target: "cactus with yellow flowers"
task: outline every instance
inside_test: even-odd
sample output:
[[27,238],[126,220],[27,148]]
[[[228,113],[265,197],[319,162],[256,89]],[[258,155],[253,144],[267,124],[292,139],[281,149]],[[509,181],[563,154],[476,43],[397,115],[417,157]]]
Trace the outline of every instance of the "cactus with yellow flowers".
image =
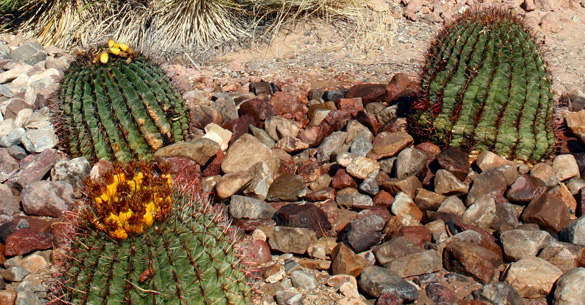
[[63,81],[60,95],[62,124],[64,143],[72,156],[84,156],[91,160],[103,159],[120,162],[141,159],[149,160],[155,150],[165,145],[185,140],[188,134],[187,111],[182,98],[174,89],[168,78],[159,67],[142,57],[137,55],[126,45],[110,41],[111,46],[99,52],[97,56],[92,58],[82,58],[74,63],[66,73]]
[[88,220],[85,225],[80,225],[78,234],[72,238],[70,257],[63,265],[62,285],[55,300],[67,304],[250,304],[250,289],[246,279],[246,272],[240,269],[240,257],[234,254],[232,247],[235,235],[222,213],[213,210],[208,204],[193,200],[190,194],[178,193],[170,188],[169,167],[163,164],[154,168],[148,163],[139,162],[125,165],[116,164],[101,180],[87,180],[89,201],[94,203],[82,219]]

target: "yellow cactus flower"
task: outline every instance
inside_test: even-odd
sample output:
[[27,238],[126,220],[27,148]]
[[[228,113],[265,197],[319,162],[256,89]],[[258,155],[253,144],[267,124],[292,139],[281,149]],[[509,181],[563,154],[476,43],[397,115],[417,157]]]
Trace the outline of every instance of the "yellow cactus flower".
[[119,46],[120,50],[124,52],[126,52],[128,49],[128,45],[123,43],[120,43]]
[[100,62],[103,64],[107,64],[108,60],[109,60],[109,56],[107,52],[102,52],[100,56]]
[[115,43],[116,42],[112,39],[109,39],[108,44],[107,44],[109,48],[113,47]]
[[119,48],[119,45],[120,44],[116,43],[111,47],[116,48],[120,49]]
[[111,53],[114,55],[119,55],[120,53],[120,49],[118,48],[112,47],[108,50],[110,50],[110,54]]
[[109,235],[113,238],[119,240],[123,240],[128,238],[128,234],[124,229],[120,228],[118,228],[113,232]]

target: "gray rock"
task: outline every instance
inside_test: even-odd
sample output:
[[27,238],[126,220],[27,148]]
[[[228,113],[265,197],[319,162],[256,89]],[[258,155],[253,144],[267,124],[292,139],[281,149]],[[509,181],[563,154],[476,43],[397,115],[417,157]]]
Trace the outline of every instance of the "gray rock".
[[40,180],[47,174],[57,161],[58,155],[56,150],[52,149],[48,149],[37,155],[31,155],[21,161],[22,165],[19,170],[8,179],[9,183],[15,184],[18,188],[22,188],[27,185]]
[[362,138],[366,140],[371,143],[373,139],[373,135],[369,129],[362,124],[355,120],[352,120],[346,125],[347,135],[346,139],[346,143],[352,143],[355,139],[360,138]]
[[442,269],[442,259],[440,254],[435,250],[427,250],[422,252],[410,254],[393,260],[384,266],[385,267],[395,272],[403,278],[418,275],[426,274],[436,272]]
[[0,183],[2,183],[8,179],[19,167],[19,162],[13,157],[9,154],[9,150],[4,148],[0,148]]
[[517,228],[519,224],[515,206],[507,202],[496,204],[496,216],[491,224],[491,228],[501,232]]
[[388,269],[376,266],[367,266],[362,272],[359,278],[359,287],[367,294],[375,298],[379,297],[384,293],[390,293],[395,295],[404,301],[411,302],[418,298],[419,293],[416,287],[403,280],[398,274]]
[[32,66],[41,61],[45,60],[47,57],[47,53],[42,45],[39,43],[33,42],[35,43],[28,43],[21,46],[13,50],[11,54],[11,58],[16,61],[21,60],[27,64]]
[[233,195],[230,200],[229,211],[231,216],[238,219],[244,218],[247,219],[269,219],[273,216],[276,211],[277,210],[265,202],[253,198],[237,195]]
[[427,155],[423,152],[415,148],[406,148],[399,153],[395,164],[396,173],[396,177],[400,179],[405,178],[409,176],[417,176],[422,170],[426,164],[428,160]]
[[26,150],[32,153],[39,153],[51,148],[55,147],[59,141],[53,129],[49,128],[50,129],[37,129],[27,130],[25,134],[21,139],[21,141]]
[[374,206],[374,202],[370,196],[358,193],[357,191],[353,192],[344,192],[341,189],[336,195],[335,200],[339,207],[350,208],[355,207]]
[[64,181],[68,182],[74,186],[81,186],[81,182],[87,177],[88,177],[91,169],[90,163],[83,157],[79,157],[71,160],[61,160],[57,162],[51,171],[51,179],[54,181]]
[[373,196],[377,194],[379,191],[379,186],[377,181],[376,178],[380,170],[376,170],[359,185],[359,190],[360,190],[368,194]]
[[501,172],[495,169],[490,169],[480,174],[475,178],[467,196],[466,201],[466,205],[471,205],[479,196],[484,195],[503,195],[507,188],[506,178],[503,176]]
[[302,266],[299,263],[292,259],[289,259],[285,261],[284,266],[285,272],[287,275],[291,275],[291,273],[297,270],[302,270]]
[[582,284],[585,283],[585,268],[580,267],[571,270],[562,275],[558,280],[556,284],[556,288],[554,294],[553,305],[576,305],[585,304],[585,285]]
[[0,147],[9,147],[20,143],[21,142],[21,138],[25,135],[25,129],[21,127],[17,127],[17,128],[12,129],[9,133],[0,138]]
[[339,234],[337,238],[347,244],[354,252],[358,253],[366,250],[381,240],[382,236],[381,232],[384,227],[384,220],[380,215],[372,214],[359,219],[354,220],[347,224]]
[[517,230],[510,230],[502,233],[500,237],[504,254],[507,259],[508,260],[513,262],[529,256],[536,256],[540,250],[544,248],[552,239],[551,235],[545,231],[532,231],[516,229]]
[[481,301],[487,302],[491,304],[522,305],[523,303],[522,297],[520,295],[510,284],[501,282],[485,285],[482,289],[472,292],[476,300]]
[[341,148],[344,144],[347,136],[347,132],[340,131],[336,131],[324,139],[324,140],[321,144],[317,149],[317,161],[322,162],[326,162],[330,160],[333,152]]
[[15,305],[42,305],[47,303],[47,300],[45,300],[48,288],[36,280],[26,280],[19,284],[16,290],[18,294],[16,300]]
[[13,216],[19,213],[20,209],[19,203],[12,193],[9,187],[5,184],[0,184],[0,225],[5,223],[12,219]]
[[306,190],[303,176],[291,174],[283,174],[274,180],[269,189],[268,188],[267,199],[269,201],[296,201],[306,194]]
[[303,298],[302,294],[298,293],[297,291],[291,290],[280,290],[282,291],[277,291],[275,295],[276,299],[278,305],[302,305]]
[[559,268],[544,260],[536,257],[526,257],[518,261],[511,263],[506,275],[505,281],[513,286],[523,298],[535,298],[546,297],[551,291],[555,282],[562,274],[562,272]]
[[291,273],[291,280],[294,287],[297,288],[310,289],[317,288],[319,284],[316,277],[312,274],[301,270],[296,270]]
[[450,213],[460,216],[461,216],[466,212],[466,208],[462,200],[455,196],[449,196],[442,202],[441,203],[437,211],[437,212],[441,212]]
[[564,241],[579,245],[585,245],[585,216],[581,216],[581,217],[571,223],[563,229],[561,230],[560,235],[560,240]]
[[380,165],[380,170],[389,175],[392,173],[395,162],[397,159],[397,157],[394,157],[390,158],[382,159],[378,160],[378,162]]
[[212,107],[217,110],[222,114],[223,119],[223,123],[225,123],[238,118],[238,114],[237,110],[233,96],[229,93],[216,92],[213,96],[217,98],[213,104]]
[[24,148],[22,146],[18,145],[12,145],[14,146],[8,147],[8,152],[13,158],[17,160],[21,160],[25,158],[28,154]]
[[22,206],[25,213],[29,215],[43,216],[58,217],[62,215],[62,211],[66,210],[70,210],[74,201],[73,196],[73,187],[68,182],[60,181],[53,182],[51,181],[38,181],[27,185],[23,189],[21,193]]
[[423,252],[423,248],[409,239],[403,236],[399,236],[391,239],[391,240],[384,243],[373,248],[373,252],[377,260],[382,266],[398,258],[406,256],[410,254]]
[[496,205],[494,199],[487,195],[480,195],[474,202],[472,205],[470,205],[463,215],[462,218],[465,223],[470,224],[477,226],[481,228],[489,228],[494,220],[496,216]]
[[10,98],[14,96],[14,93],[7,87],[3,85],[0,85],[0,95]]
[[32,65],[19,65],[19,66],[4,72],[0,72],[0,84],[2,84],[13,81],[15,79],[21,75],[25,75],[29,72],[28,71],[32,69]]
[[25,276],[29,274],[31,272],[29,272],[24,268],[20,266],[12,266],[1,272],[3,279],[12,282],[19,282],[23,280]]
[[539,252],[538,257],[543,259],[551,263],[559,268],[564,272],[565,272],[574,268],[582,265],[582,258],[585,248],[584,246],[582,246],[564,242],[560,242],[553,240],[548,244]]
[[351,144],[350,148],[350,152],[358,156],[365,157],[373,147],[373,144],[368,140],[361,136],[356,138],[355,139]]
[[452,173],[448,171],[443,169],[439,169],[436,174],[434,182],[435,192],[442,195],[460,195],[467,194],[468,190],[468,186],[455,177]]
[[577,178],[571,178],[566,182],[566,186],[570,191],[572,195],[576,195],[580,189],[585,187],[585,179]]
[[302,228],[296,228],[276,226],[269,238],[269,244],[271,249],[285,253],[305,254],[309,246],[314,243],[317,239],[316,233],[310,229]]
[[0,137],[2,137],[6,135],[12,131],[16,126],[13,118],[10,118],[0,121]]
[[252,125],[248,126],[252,132],[255,138],[256,137],[259,142],[263,144],[269,148],[273,148],[276,144],[276,143],[265,130],[258,128]]
[[565,154],[563,155],[557,155],[553,160],[552,168],[554,172],[560,181],[564,181],[573,177],[578,177],[580,174],[578,165],[574,156],[569,154]]

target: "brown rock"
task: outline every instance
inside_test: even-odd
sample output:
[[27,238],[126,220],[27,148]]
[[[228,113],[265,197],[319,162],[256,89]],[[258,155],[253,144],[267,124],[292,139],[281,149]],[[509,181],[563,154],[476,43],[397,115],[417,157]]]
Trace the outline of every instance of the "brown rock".
[[490,283],[494,277],[496,268],[503,263],[502,259],[489,250],[478,245],[470,243],[458,241],[452,241],[447,244],[443,254],[443,263],[446,269],[450,271],[457,272],[469,275],[483,283]]
[[427,243],[431,243],[432,238],[432,234],[431,230],[424,226],[403,226],[397,231],[393,232],[391,238],[393,239],[401,236],[406,238],[418,245],[422,247]]
[[402,179],[391,179],[381,184],[380,187],[395,197],[399,192],[402,192],[412,199],[415,195],[418,189],[423,187],[418,178],[412,176]]
[[280,161],[277,156],[274,155],[270,149],[258,141],[256,138],[249,134],[244,134],[229,147],[223,160],[221,166],[223,173],[231,173],[244,170],[247,170],[255,164],[261,161],[266,163],[274,174],[280,166]]
[[512,263],[506,274],[505,281],[514,287],[523,298],[533,298],[546,297],[551,291],[555,282],[563,273],[560,269],[545,260],[535,257],[526,257],[516,262]]
[[389,193],[383,190],[382,190],[377,193],[373,199],[374,204],[377,206],[386,207],[390,207],[392,204],[394,199],[392,195]]
[[468,186],[462,182],[450,172],[443,169],[437,171],[434,182],[435,186],[435,192],[442,195],[456,195],[456,196],[468,193]]
[[249,129],[250,125],[254,125],[255,122],[253,118],[247,115],[244,115],[239,117],[224,124],[222,127],[232,132],[231,138],[229,142],[231,144],[238,140],[242,135],[247,133]]
[[276,226],[273,232],[269,237],[269,244],[272,250],[276,250],[285,253],[305,254],[309,246],[317,240],[316,233],[309,229],[303,228],[295,228]]
[[408,133],[404,132],[396,132],[392,133],[386,132],[379,133],[374,139],[373,142],[374,148],[369,152],[368,156],[374,159],[378,160],[386,157],[390,157],[396,155],[400,151],[413,143],[413,139]]
[[340,99],[336,102],[337,108],[338,109],[342,111],[345,111],[351,114],[352,118],[353,117],[357,116],[358,112],[362,111],[364,108],[362,103],[362,99],[359,97],[355,97],[357,98],[344,98]]
[[297,201],[306,194],[304,179],[300,175],[284,174],[275,179],[273,183],[270,186],[267,196],[267,201]]
[[316,181],[318,177],[322,175],[324,171],[323,168],[322,163],[309,160],[309,161],[304,162],[299,166],[297,167],[296,174],[302,176],[304,179],[305,183]]
[[239,110],[241,115],[247,115],[251,117],[255,120],[257,128],[262,126],[258,123],[264,121],[268,118],[274,115],[274,109],[271,103],[255,98],[244,102],[240,105]]
[[191,159],[183,157],[174,157],[166,159],[171,165],[170,173],[174,183],[178,186],[189,190],[197,194],[202,188],[201,184],[202,179],[201,172],[199,164],[195,161]]
[[510,201],[515,202],[526,203],[531,201],[535,198],[539,196],[546,191],[546,187],[545,183],[541,180],[537,178],[530,175],[523,175],[516,180],[510,187],[507,192],[506,196]]
[[570,223],[570,214],[567,206],[563,202],[553,195],[548,193],[545,193],[530,202],[523,212],[521,218],[524,223],[536,223],[543,229],[558,232]]
[[469,162],[469,158],[468,154],[463,152],[459,149],[454,147],[449,147],[437,155],[436,159],[441,168],[445,169],[454,174],[459,180],[463,181],[466,177],[470,170]]
[[325,233],[331,229],[332,227],[327,218],[327,215],[320,208],[313,204],[307,203],[302,205],[296,204],[289,204],[279,209],[276,213],[273,218],[279,226],[296,227],[308,228],[314,231],[318,237],[322,237],[326,235]]
[[331,255],[332,259],[331,270],[334,275],[339,274],[347,274],[352,276],[357,277],[361,274],[362,270],[369,265],[366,259],[356,254],[348,247],[343,243],[339,243],[333,250]]
[[215,141],[205,138],[201,138],[191,142],[182,142],[163,147],[155,152],[154,158],[184,157],[195,161],[202,166],[206,164],[210,158],[214,156],[220,149],[220,145]]
[[32,252],[39,250],[44,250],[52,248],[53,246],[51,237],[44,233],[40,233],[32,229],[27,228],[23,228],[12,233],[6,240],[4,253],[6,256],[25,255]]
[[17,188],[21,189],[25,186],[32,183],[32,182],[39,181],[46,175],[57,162],[58,155],[56,150],[52,149],[48,149],[39,154],[31,154],[24,158],[20,163],[20,169],[11,176],[8,180],[9,184],[14,184]]
[[222,176],[220,181],[215,186],[216,193],[220,198],[225,199],[244,190],[253,177],[248,171],[240,171],[238,172],[233,172]]
[[441,304],[455,304],[458,298],[454,291],[448,288],[437,283],[430,283],[425,289],[426,295],[430,298],[433,303],[438,305]]
[[385,101],[389,103],[401,97],[407,96],[411,93],[407,89],[412,83],[411,79],[407,74],[403,73],[396,73],[392,78],[388,85],[386,85],[387,96]]
[[387,93],[385,85],[381,84],[359,84],[353,86],[349,89],[345,95],[345,98],[355,98],[360,97],[365,105],[366,104],[377,101],[386,97]]
[[262,240],[256,240],[254,241],[244,242],[236,245],[235,247],[242,257],[242,263],[249,266],[256,266],[265,263],[270,262],[272,259],[270,248],[266,242]]
[[380,245],[373,247],[373,252],[375,256],[377,261],[382,265],[384,265],[395,259],[411,254],[415,253],[419,253],[424,250],[422,246],[403,236],[398,236]]
[[11,305],[15,304],[17,297],[17,291],[7,290],[1,290],[0,293],[0,304],[7,305]]
[[222,117],[221,112],[211,107],[204,105],[197,105],[193,107],[189,110],[190,117],[190,121],[195,128],[202,129],[210,123],[214,123],[220,125],[222,124]]
[[338,170],[337,170],[335,175],[332,180],[331,185],[334,189],[338,190],[343,189],[349,187],[353,188],[357,188],[357,184],[353,178],[353,177],[348,174],[347,173],[344,169],[340,169]]
[[306,268],[318,270],[329,270],[331,266],[332,262],[328,260],[313,259],[305,258],[301,258],[298,262],[300,265]]
[[274,115],[285,115],[298,121],[301,121],[303,116],[308,110],[306,106],[299,101],[299,97],[289,93],[283,92],[275,92],[270,101],[274,109]]

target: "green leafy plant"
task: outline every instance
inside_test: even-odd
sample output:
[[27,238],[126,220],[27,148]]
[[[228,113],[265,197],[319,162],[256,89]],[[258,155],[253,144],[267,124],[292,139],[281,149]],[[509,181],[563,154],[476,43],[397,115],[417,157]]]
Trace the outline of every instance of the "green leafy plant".
[[553,114],[553,99],[550,75],[540,47],[531,31],[525,26],[522,18],[510,11],[491,8],[486,10],[470,10],[442,30],[431,44],[421,78],[421,97],[414,103],[412,115],[413,132],[442,146],[453,146],[475,151],[489,149],[508,158],[529,161],[539,161],[551,154],[555,146]]
[[84,156],[91,160],[102,159],[124,161],[139,159],[150,159],[154,151],[166,144],[182,141],[187,137],[187,110],[182,99],[159,67],[140,56],[133,59],[126,54],[125,58],[118,56],[109,56],[104,50],[97,58],[80,60],[66,72],[61,90],[62,128],[71,156]]

